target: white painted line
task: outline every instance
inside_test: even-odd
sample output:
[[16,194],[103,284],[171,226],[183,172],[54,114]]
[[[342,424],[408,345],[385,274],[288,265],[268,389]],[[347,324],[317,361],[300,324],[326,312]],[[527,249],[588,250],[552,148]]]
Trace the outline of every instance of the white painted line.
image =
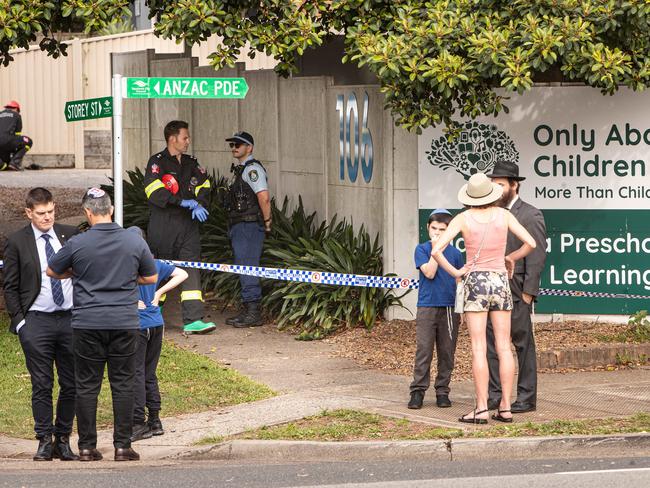
[[613,469],[609,470],[605,469],[601,470],[585,471],[558,472],[554,474],[560,475],[564,475],[587,474],[609,473],[622,472],[633,472],[646,471],[650,471],[650,468],[627,468],[625,469]]

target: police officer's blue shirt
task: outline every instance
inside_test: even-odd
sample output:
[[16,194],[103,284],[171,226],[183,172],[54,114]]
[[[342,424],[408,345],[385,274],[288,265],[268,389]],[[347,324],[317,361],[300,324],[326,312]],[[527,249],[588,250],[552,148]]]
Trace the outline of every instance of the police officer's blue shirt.
[[[432,249],[432,245],[431,240],[418,245],[415,250],[414,256],[416,268],[419,270],[419,286],[417,307],[447,307],[454,306],[455,298],[456,282],[454,278],[439,266],[433,279],[427,278],[420,269],[421,266],[429,262]],[[464,261],[461,252],[451,245],[448,245],[442,253],[446,258],[454,267],[459,268],[463,267]]]
[[[242,177],[243,181],[249,184],[255,193],[258,193],[268,189],[267,175],[263,167],[256,162],[247,165],[243,172]],[[250,160],[254,159],[252,155],[240,164],[245,164]]]
[[64,247],[48,261],[48,265],[54,272],[61,274],[72,267],[73,297],[72,327],[79,329],[96,329],[113,330],[138,329],[140,324],[137,305],[139,297],[137,281],[138,276],[152,276],[156,274],[156,265],[146,242],[137,234],[125,230],[116,223],[102,223],[94,225],[87,231],[69,239]]
[[157,283],[148,285],[139,285],[139,291],[140,299],[145,305],[145,309],[139,310],[140,322],[140,329],[145,329],[162,326],[164,322],[160,307],[152,305],[152,301],[156,291],[160,286],[164,282],[169,278],[175,269],[175,266],[166,263],[156,259],[155,262],[158,274]]

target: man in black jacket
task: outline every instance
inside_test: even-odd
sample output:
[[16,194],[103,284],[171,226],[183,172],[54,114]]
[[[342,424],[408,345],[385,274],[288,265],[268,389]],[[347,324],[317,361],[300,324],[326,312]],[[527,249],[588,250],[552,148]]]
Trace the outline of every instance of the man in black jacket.
[[[70,449],[69,436],[72,430],[75,408],[75,388],[71,322],[72,294],[71,280],[53,280],[46,276],[47,259],[59,250],[71,236],[77,233],[77,228],[55,224],[55,206],[51,192],[44,188],[34,188],[27,194],[25,211],[31,224],[8,237],[4,253],[4,292],[6,304],[11,320],[10,330],[19,336],[32,384],[32,409],[35,422],[35,431],[39,446],[34,461],[49,461],[56,457],[65,461],[79,459]],[[56,409],[56,419],[53,425],[53,405],[54,363],[57,368],[60,391]]]
[[20,106],[18,102],[12,100],[5,105],[4,110],[0,111],[0,170],[6,169],[15,170],[22,170],[21,166],[23,157],[32,146],[33,142],[29,137],[22,135],[22,119],[20,113]]
[[[149,203],[150,213],[147,235],[150,248],[155,258],[188,261],[199,261],[201,250],[199,224],[207,221],[210,190],[210,183],[205,169],[200,166],[196,158],[187,154],[190,142],[189,127],[186,122],[176,120],[168,123],[164,129],[164,135],[167,145],[166,149],[152,156],[148,162],[144,177],[145,193]],[[211,322],[203,322],[204,308],[199,269],[187,269],[188,279],[181,284],[182,315],[185,334],[204,334],[215,330],[216,326]]]
[[[500,161],[495,164],[493,172],[488,176],[496,183],[502,186],[504,190],[499,205],[510,210],[520,223],[535,239],[537,246],[529,255],[515,264],[514,276],[509,280],[513,299],[513,308],[511,318],[511,337],[516,350],[518,362],[517,395],[516,401],[511,404],[512,413],[522,413],[536,410],[537,388],[536,351],[531,316],[533,303],[539,291],[540,279],[546,261],[546,229],[543,214],[539,209],[523,201],[519,196],[520,182],[526,178],[519,176],[519,168],[514,162]],[[488,407],[497,409],[501,398],[501,387],[498,374],[498,360],[495,349],[493,329],[488,321],[487,335],[488,359],[490,378]],[[520,247],[521,243],[512,233],[508,233],[506,248],[507,254]]]

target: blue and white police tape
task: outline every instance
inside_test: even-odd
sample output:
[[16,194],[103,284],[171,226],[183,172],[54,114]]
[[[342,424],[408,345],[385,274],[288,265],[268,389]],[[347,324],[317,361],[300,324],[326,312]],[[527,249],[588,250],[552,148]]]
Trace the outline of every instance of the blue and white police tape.
[[[341,286],[352,286],[374,288],[399,289],[407,290],[418,289],[419,285],[419,280],[389,276],[375,276],[292,269],[226,264],[185,261],[165,260],[167,262],[180,267],[245,275],[286,281]],[[634,294],[551,289],[541,288],[538,296],[558,296],[596,298],[632,299],[640,299],[649,300],[650,296]],[[4,262],[0,261],[0,269]]]
[[353,286],[375,288],[406,289],[418,289],[418,280],[405,279],[389,276],[374,276],[303,270],[225,264],[179,261],[165,261],[181,267],[224,272],[286,281],[345,286]]
[[[416,279],[411,279],[387,276],[374,276],[314,271],[263,267],[181,261],[167,261],[180,267],[193,268],[239,274],[286,281],[345,286],[352,286],[397,289],[418,289],[420,282]],[[601,292],[592,292],[573,290],[563,290],[540,288],[539,296],[563,296],[597,298],[650,299],[650,296]]]

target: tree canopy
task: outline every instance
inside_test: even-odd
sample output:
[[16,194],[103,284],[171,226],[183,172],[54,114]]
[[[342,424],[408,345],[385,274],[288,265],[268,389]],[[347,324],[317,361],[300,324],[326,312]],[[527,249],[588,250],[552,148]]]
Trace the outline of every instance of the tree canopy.
[[[504,98],[508,92],[521,93],[531,88],[535,78],[547,72],[553,72],[566,81],[582,82],[601,89],[605,94],[613,94],[621,85],[642,91],[650,81],[650,0],[505,0],[445,0],[433,1],[401,0],[276,0],[240,1],[210,0],[151,0],[148,5],[159,18],[155,31],[164,37],[182,39],[192,44],[216,34],[224,39],[211,57],[214,67],[232,65],[242,50],[252,57],[260,51],[279,60],[277,71],[285,75],[295,70],[297,58],[310,48],[322,44],[328,36],[339,34],[345,37],[345,61],[368,67],[377,77],[389,107],[404,128],[413,129],[444,123],[449,125],[455,117],[496,114],[504,108]],[[506,94],[494,92],[497,87],[504,87]]]
[[[279,61],[275,71],[284,76],[296,71],[297,61],[306,50],[321,45],[330,37],[340,35],[346,40],[343,61],[366,67],[376,75],[389,107],[401,126],[413,130],[442,123],[453,126],[454,118],[496,114],[503,110],[508,93],[524,93],[541,77],[580,82],[601,89],[604,94],[613,94],[621,85],[642,91],[650,82],[650,0],[419,0],[148,0],[157,35],[192,44],[204,41],[215,34],[223,39],[210,58],[215,69],[233,64],[242,52],[253,58],[257,53],[266,53]],[[6,64],[10,61],[7,52],[11,46],[25,47],[39,33],[46,35],[40,46],[57,56],[62,47],[52,34],[80,20],[87,31],[97,28],[126,8],[127,0],[66,0],[46,2],[31,0],[0,0],[0,58]]]
[[113,20],[129,13],[129,0],[53,0],[49,1],[29,0],[0,0],[0,63],[6,67],[13,59],[9,51],[16,48],[28,49],[30,44],[39,41],[40,48],[55,58],[66,54],[67,45],[61,41],[61,32],[75,32],[81,30],[88,33],[98,30]]

